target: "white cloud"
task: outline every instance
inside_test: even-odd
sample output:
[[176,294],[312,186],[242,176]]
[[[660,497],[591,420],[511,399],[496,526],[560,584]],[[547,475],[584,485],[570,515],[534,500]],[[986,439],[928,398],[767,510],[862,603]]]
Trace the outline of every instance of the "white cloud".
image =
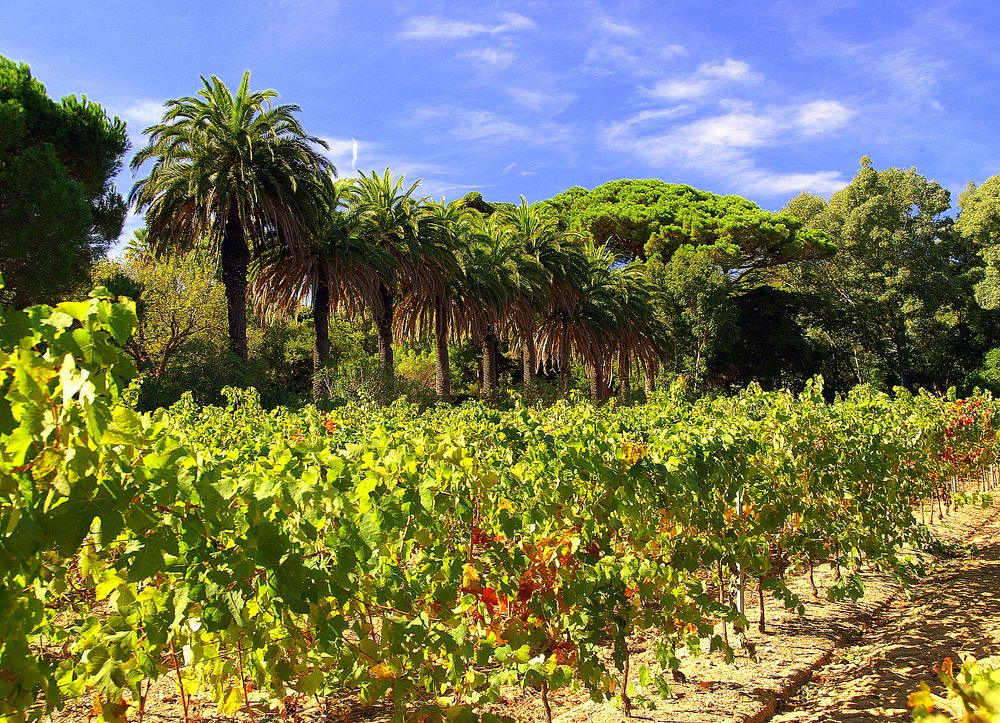
[[792,196],[802,192],[825,194],[831,194],[842,188],[848,183],[839,171],[797,172],[785,173],[766,171],[755,167],[743,168],[739,175],[740,182],[746,188],[746,192],[771,196]]
[[602,139],[610,148],[635,157],[654,167],[672,167],[684,170],[692,170],[724,179],[742,192],[775,195],[805,191],[829,193],[845,185],[846,181],[838,171],[775,173],[759,168],[753,154],[755,150],[801,141],[842,127],[855,113],[838,101],[824,100],[783,107],[772,107],[759,112],[746,102],[727,112],[693,120],[681,118],[690,110],[684,106],[644,111],[611,125],[602,134]]
[[503,70],[510,66],[515,59],[515,55],[511,50],[489,47],[480,49],[467,51],[460,54],[460,57],[466,58],[482,68],[488,70]]
[[144,128],[160,122],[164,112],[164,101],[149,99],[138,99],[129,103],[119,115],[129,124]]
[[534,27],[534,21],[523,15],[511,12],[501,13],[499,22],[489,25],[483,23],[454,20],[439,16],[422,16],[410,18],[405,28],[396,36],[403,39],[420,40],[453,40],[482,35],[493,35],[512,31],[528,29]]
[[805,135],[815,135],[828,132],[840,128],[856,115],[854,111],[837,101],[829,100],[822,100],[805,104],[798,109],[794,122]]
[[699,66],[698,72],[702,75],[709,78],[715,78],[735,82],[758,82],[762,76],[751,71],[749,64],[731,59],[727,59],[721,63],[709,63]]
[[681,100],[690,100],[704,96],[714,89],[722,88],[734,85],[753,85],[759,83],[762,78],[760,74],[753,72],[747,63],[730,58],[720,63],[706,63],[699,66],[693,74],[685,78],[667,79],[660,81],[646,91],[652,96],[672,101]]

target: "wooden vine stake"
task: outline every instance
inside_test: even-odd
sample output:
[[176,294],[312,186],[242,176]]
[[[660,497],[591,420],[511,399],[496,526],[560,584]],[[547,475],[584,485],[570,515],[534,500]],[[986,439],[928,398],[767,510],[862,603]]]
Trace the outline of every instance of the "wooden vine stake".
[[[723,564],[721,558],[717,562],[717,571],[719,582],[719,602],[721,606],[727,604],[725,586],[725,579],[723,573]],[[726,645],[729,647],[728,626],[724,617],[722,620],[722,631],[723,639]]]
[[[738,584],[736,598],[736,606],[738,611],[741,615],[745,615],[745,587],[746,583],[745,574],[745,570],[742,561],[737,560],[737,566]],[[735,503],[736,515],[738,519],[742,519],[743,513],[743,491],[741,487],[737,491]]]
[[758,579],[758,595],[759,613],[758,628],[761,633],[766,633],[765,601],[764,590],[764,578],[762,574]]

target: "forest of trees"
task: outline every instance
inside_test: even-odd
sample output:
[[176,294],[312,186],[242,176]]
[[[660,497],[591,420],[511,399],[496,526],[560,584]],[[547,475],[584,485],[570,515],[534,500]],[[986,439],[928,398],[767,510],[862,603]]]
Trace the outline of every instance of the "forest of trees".
[[[914,169],[878,168],[865,156],[853,180],[829,199],[803,193],[774,213],[747,200],[653,179],[611,181],[591,190],[575,187],[538,203],[500,203],[473,193],[452,202],[424,198],[419,183],[384,170],[341,179],[323,151],[324,143],[301,127],[298,106],[277,103],[275,91],[251,91],[248,73],[234,91],[213,75],[193,96],[170,101],[131,162],[138,179],[127,202],[111,183],[129,147],[123,123],[86,99],[51,100],[26,66],[0,58],[0,267],[7,304],[52,303],[101,285],[137,301],[140,328],[127,347],[142,375],[137,402],[146,409],[168,404],[188,390],[200,401],[215,401],[224,386],[256,386],[268,404],[408,396],[421,402],[478,396],[498,401],[513,391],[540,401],[581,390],[596,400],[633,398],[682,378],[693,394],[731,389],[755,381],[767,388],[798,388],[820,373],[830,394],[855,386],[1000,390],[1000,175],[968,188],[954,209],[948,190]],[[104,257],[120,230],[129,204],[146,218],[121,255]]]

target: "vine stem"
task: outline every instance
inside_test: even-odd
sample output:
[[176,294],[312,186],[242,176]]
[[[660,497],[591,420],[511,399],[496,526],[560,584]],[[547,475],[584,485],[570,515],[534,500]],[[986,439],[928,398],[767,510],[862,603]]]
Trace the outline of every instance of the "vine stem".
[[256,717],[249,700],[249,694],[247,690],[247,685],[243,661],[243,653],[241,641],[238,641],[238,665],[244,701],[251,721],[256,721]]
[[177,678],[180,696],[182,704],[184,719],[185,723],[190,723],[190,718],[187,698],[185,693],[179,665],[176,654],[173,639],[170,643],[171,655],[175,672]]
[[[727,605],[725,585],[725,580],[723,574],[723,563],[721,557],[717,562],[717,572],[719,580],[719,601],[720,605]],[[722,620],[722,629],[723,639],[726,645],[729,646],[728,631],[728,626],[724,617]]]
[[541,686],[541,697],[547,723],[552,723],[552,713],[548,697],[549,688],[548,681],[543,679]]
[[138,712],[138,723],[143,723],[144,717],[144,710],[149,689],[150,682],[146,679],[144,690],[140,682],[140,698]]
[[623,674],[620,693],[623,713],[628,718],[632,718],[632,704],[627,692],[628,681],[630,673],[630,655],[628,649],[627,639],[625,645],[625,652],[623,664]]

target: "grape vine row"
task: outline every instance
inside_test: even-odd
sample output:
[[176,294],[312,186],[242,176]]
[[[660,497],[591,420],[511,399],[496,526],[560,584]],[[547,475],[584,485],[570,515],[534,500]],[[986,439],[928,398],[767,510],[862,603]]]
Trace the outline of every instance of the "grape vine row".
[[408,405],[265,411],[253,391],[230,391],[227,407],[200,407],[188,399],[154,414],[138,414],[121,401],[134,370],[119,347],[135,327],[135,307],[96,292],[89,300],[1,313],[0,365],[0,718],[35,720],[71,696],[93,695],[99,721],[129,721],[142,708],[149,680],[178,675],[185,715],[191,695],[209,696],[227,714],[262,700],[309,695],[352,696],[364,702],[389,701],[399,712],[458,720],[482,717],[507,685],[540,690],[582,685],[598,700],[618,695],[627,709],[628,639],[643,631],[657,636],[660,668],[640,676],[652,690],[668,688],[680,648],[732,650],[720,630],[748,627],[729,581],[741,573],[788,607],[800,604],[784,581],[786,571],[829,562],[841,573],[831,597],[859,596],[861,562],[907,579],[917,565],[898,552],[929,541],[928,516],[971,495],[952,486],[954,477],[979,479],[980,493],[992,487],[997,448],[991,398],[956,400],[859,388],[837,402],[825,402],[818,382],[798,395],[751,388],[731,397],[688,401],[669,391],[633,407],[572,402],[504,410],[473,404],[420,411]]

